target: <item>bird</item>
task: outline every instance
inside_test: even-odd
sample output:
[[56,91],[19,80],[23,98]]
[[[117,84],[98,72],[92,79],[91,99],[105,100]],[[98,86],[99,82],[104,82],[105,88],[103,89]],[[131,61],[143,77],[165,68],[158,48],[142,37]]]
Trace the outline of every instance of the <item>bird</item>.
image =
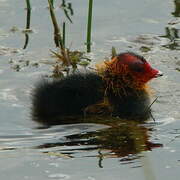
[[152,67],[143,56],[141,56],[133,52],[123,52],[102,63],[97,65],[94,71],[82,72],[74,73],[63,78],[49,81],[50,80],[42,80],[34,87],[32,95],[32,115],[34,120],[47,124],[53,124],[53,119],[60,119],[55,124],[61,124],[61,119],[65,120],[69,117],[73,117],[73,119],[81,117],[85,118],[88,116],[106,116],[117,117],[127,119],[133,119],[144,120],[149,117],[151,104],[149,87],[147,84],[151,79],[159,77],[163,75],[162,72]]

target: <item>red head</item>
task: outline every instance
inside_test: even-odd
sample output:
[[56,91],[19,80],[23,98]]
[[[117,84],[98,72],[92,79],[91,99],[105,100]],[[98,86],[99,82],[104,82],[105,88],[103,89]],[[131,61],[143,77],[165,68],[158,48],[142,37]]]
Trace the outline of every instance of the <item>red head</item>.
[[153,78],[155,78],[163,75],[161,72],[151,67],[151,66],[143,57],[131,52],[125,52],[127,53],[122,53],[115,57],[110,61],[106,63],[107,71],[114,75],[118,76],[120,79],[122,76],[123,81],[130,86],[132,85],[133,86],[137,88],[141,88],[143,86],[150,80]]

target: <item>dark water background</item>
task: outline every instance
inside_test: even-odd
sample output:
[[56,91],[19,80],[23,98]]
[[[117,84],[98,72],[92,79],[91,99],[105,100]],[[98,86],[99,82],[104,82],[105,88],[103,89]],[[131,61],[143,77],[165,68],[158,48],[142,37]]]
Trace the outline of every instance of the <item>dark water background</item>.
[[[31,27],[33,32],[29,34],[29,42],[26,49],[22,49],[25,43],[25,34],[21,31],[25,30],[26,20],[25,1],[13,0],[0,0],[0,177],[5,180],[26,179],[30,180],[43,179],[102,180],[116,179],[129,180],[161,180],[177,180],[180,175],[179,171],[180,163],[180,90],[180,38],[180,0],[144,0],[132,1],[128,0],[94,1],[92,38],[93,44],[90,56],[93,60],[93,64],[100,61],[110,54],[110,50],[113,45],[120,52],[128,50],[144,55],[153,66],[164,72],[164,76],[149,83],[155,92],[154,98],[158,96],[158,100],[152,106],[155,124],[151,118],[146,124],[140,124],[133,122],[115,121],[109,126],[98,123],[90,123],[55,126],[47,129],[37,129],[38,123],[31,121],[31,93],[34,86],[42,76],[51,74],[54,60],[50,55],[50,49],[55,50],[52,25],[47,7],[47,1],[32,1]],[[66,43],[72,49],[85,51],[87,13],[88,1],[78,0],[71,1],[74,11],[73,24],[67,22],[67,36]],[[62,1],[56,1],[55,11],[60,21],[67,20],[59,6]]]

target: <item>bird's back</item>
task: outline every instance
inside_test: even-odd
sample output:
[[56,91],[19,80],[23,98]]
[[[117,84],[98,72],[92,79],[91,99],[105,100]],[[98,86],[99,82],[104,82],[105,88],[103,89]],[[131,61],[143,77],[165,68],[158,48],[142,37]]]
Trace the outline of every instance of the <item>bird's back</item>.
[[71,75],[63,79],[50,82],[46,80],[44,80],[38,85],[34,91],[33,96],[33,117],[38,118],[46,118],[50,117],[52,118],[57,116],[78,115],[82,115],[85,108],[90,105],[94,104],[102,100],[104,96],[103,82],[101,77],[94,73],[80,73],[78,74]]

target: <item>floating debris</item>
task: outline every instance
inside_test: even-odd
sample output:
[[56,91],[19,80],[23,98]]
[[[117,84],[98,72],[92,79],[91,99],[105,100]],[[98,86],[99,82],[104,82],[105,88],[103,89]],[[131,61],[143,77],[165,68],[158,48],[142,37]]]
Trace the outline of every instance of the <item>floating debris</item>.
[[73,157],[67,154],[65,154],[58,152],[43,152],[46,154],[50,156],[55,156],[61,158],[73,158]]
[[22,33],[31,33],[35,32],[31,29],[26,29],[22,30]]
[[13,32],[14,33],[19,31],[19,28],[16,26],[12,26],[10,30],[10,32]]
[[0,50],[0,55],[9,55],[19,53],[21,52],[20,49],[15,48],[3,47],[1,45]]
[[151,51],[151,48],[150,48],[146,46],[141,46],[140,49],[141,52],[146,52]]
[[180,23],[180,19],[174,19],[169,22],[168,23],[169,25],[173,25],[178,24]]

